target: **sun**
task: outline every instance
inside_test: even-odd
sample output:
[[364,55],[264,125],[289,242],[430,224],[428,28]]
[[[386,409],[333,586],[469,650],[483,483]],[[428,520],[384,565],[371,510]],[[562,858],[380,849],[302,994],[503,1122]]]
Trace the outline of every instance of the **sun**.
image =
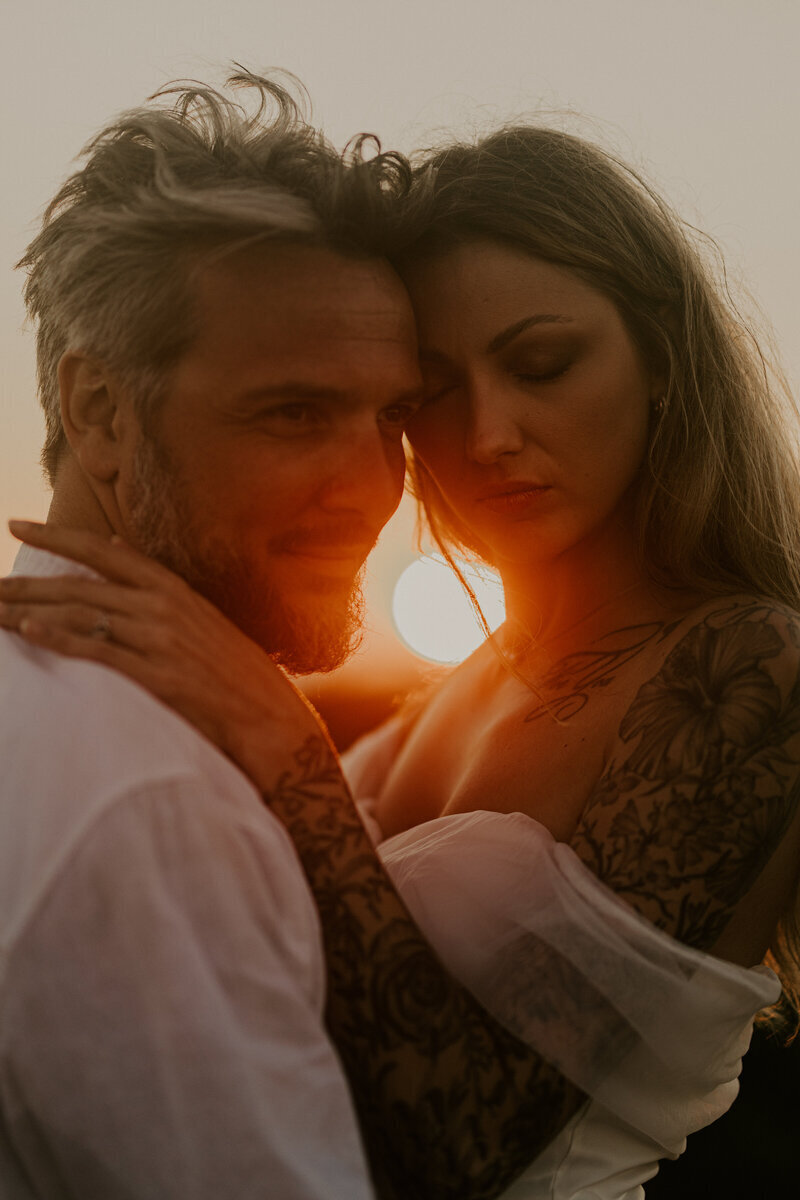
[[[459,663],[474,651],[484,639],[485,634],[463,588],[441,555],[436,554],[419,558],[405,569],[398,579],[393,592],[392,614],[396,630],[404,643],[417,655],[430,661],[442,663]],[[458,565],[474,592],[490,629],[494,631],[506,618],[501,580],[490,569],[459,561]]]

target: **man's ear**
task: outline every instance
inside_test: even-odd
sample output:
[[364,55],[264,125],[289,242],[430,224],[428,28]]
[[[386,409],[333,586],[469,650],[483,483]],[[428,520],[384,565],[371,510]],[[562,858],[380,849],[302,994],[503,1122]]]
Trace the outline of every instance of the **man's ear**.
[[68,443],[83,471],[98,482],[112,483],[119,470],[122,442],[128,422],[128,411],[117,381],[102,363],[79,351],[67,351],[60,360],[58,370],[62,423]]

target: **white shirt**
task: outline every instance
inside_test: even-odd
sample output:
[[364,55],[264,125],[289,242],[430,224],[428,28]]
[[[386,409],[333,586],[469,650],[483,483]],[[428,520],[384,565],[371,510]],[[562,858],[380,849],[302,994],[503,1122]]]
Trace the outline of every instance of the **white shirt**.
[[[0,1197],[90,1200],[367,1200],[372,1195],[349,1092],[323,1025],[324,965],[317,914],[290,840],[245,777],[192,728],[133,683],[95,664],[57,657],[0,630]],[[81,569],[52,556],[23,547],[15,572],[50,576]]]

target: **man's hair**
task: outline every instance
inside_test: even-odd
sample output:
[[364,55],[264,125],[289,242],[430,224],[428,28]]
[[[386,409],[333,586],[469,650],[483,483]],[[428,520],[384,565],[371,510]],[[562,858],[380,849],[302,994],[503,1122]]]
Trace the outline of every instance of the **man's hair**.
[[83,151],[84,166],[68,178],[46,210],[41,229],[18,265],[29,271],[24,300],[37,326],[37,374],[47,428],[42,462],[51,483],[66,443],[60,417],[58,363],[66,349],[79,349],[108,365],[131,391],[142,426],[147,427],[168,384],[170,368],[190,344],[195,332],[191,279],[203,263],[248,247],[276,240],[329,248],[348,255],[384,255],[390,247],[396,203],[408,186],[410,171],[402,155],[381,153],[376,139],[361,134],[340,154],[304,119],[303,106],[280,81],[240,70],[226,81],[229,88],[244,88],[247,108],[210,87],[188,82],[172,84],[155,94],[146,106],[127,112],[101,131]]

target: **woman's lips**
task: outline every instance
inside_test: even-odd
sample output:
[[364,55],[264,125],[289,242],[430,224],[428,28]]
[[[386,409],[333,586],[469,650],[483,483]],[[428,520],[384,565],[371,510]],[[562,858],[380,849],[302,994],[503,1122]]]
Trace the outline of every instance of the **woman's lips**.
[[509,485],[506,489],[495,491],[484,496],[479,499],[481,506],[500,514],[524,513],[529,509],[537,506],[543,496],[552,490],[549,485],[519,484],[521,485]]

